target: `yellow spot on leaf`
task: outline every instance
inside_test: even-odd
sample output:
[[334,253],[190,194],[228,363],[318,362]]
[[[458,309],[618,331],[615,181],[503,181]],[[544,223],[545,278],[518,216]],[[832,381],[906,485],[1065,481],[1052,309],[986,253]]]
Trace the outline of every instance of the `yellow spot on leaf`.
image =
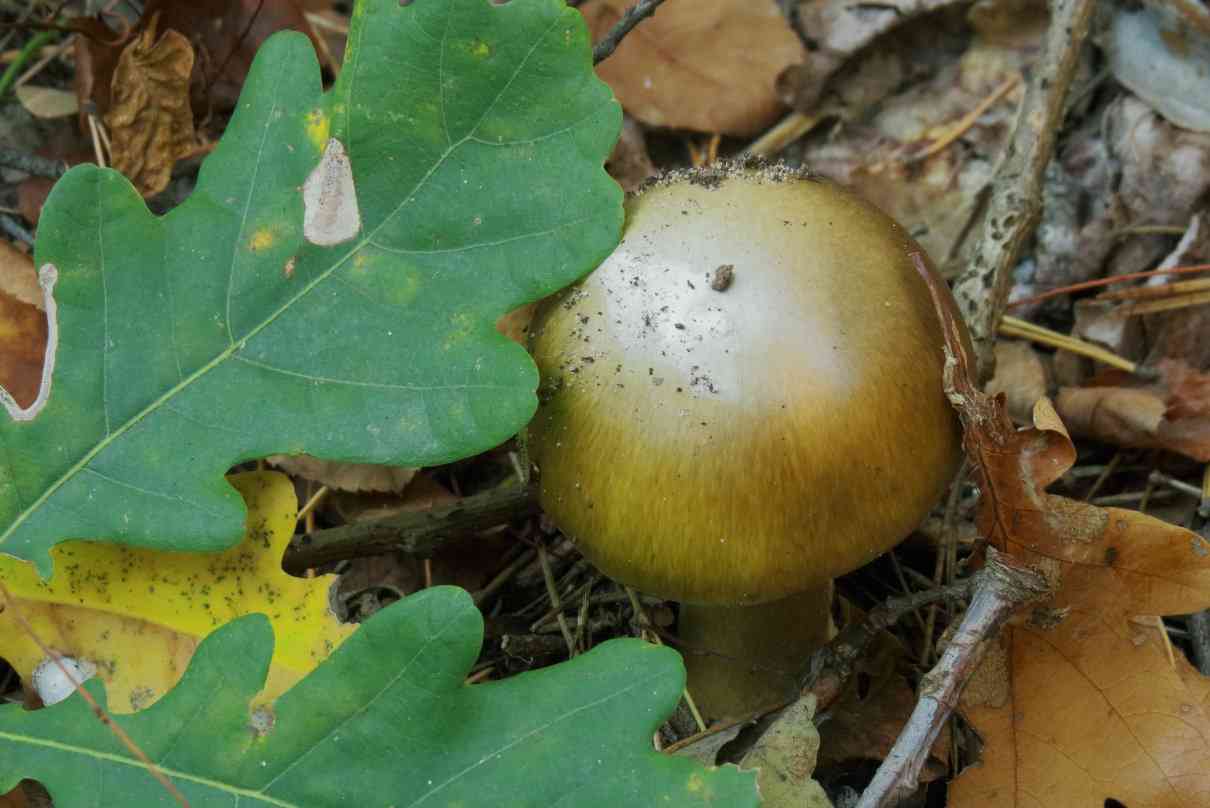
[[269,228],[259,228],[254,232],[249,240],[249,249],[254,252],[258,252],[273,246],[276,240],[275,234]]
[[480,58],[485,58],[491,55],[492,51],[490,46],[481,40],[474,40],[471,44],[470,51],[473,56]]
[[323,110],[316,109],[307,114],[305,120],[306,133],[317,154],[322,154],[326,148],[330,135],[330,120]]

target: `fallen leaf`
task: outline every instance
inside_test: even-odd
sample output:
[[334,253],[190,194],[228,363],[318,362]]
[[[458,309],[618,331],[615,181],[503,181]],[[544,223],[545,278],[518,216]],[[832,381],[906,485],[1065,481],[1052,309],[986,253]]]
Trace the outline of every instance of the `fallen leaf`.
[[194,106],[200,115],[210,110],[225,110],[234,108],[257,51],[267,38],[277,31],[292,30],[306,34],[319,53],[312,30],[296,0],[191,0],[187,3],[176,0],[150,0],[144,9],[142,25],[159,13],[159,28],[176,30],[188,39],[199,56],[191,81]]
[[41,310],[42,298],[31,258],[8,243],[0,241],[0,358],[0,387],[7,391],[20,407],[27,407],[33,403],[37,395],[41,379],[47,332],[46,314]]
[[[802,60],[806,51],[774,0],[716,0],[710,3],[675,2],[666,4],[628,34],[612,56],[597,66],[598,73],[613,89],[627,112],[645,124],[743,136],[755,135],[774,122],[782,109],[773,85],[781,70]],[[595,0],[581,7],[594,39],[599,41],[632,4],[631,0]]]
[[1196,2],[1174,2],[1115,7],[1108,22],[1104,45],[1114,77],[1166,118],[1184,129],[1210,133],[1210,78],[1205,69],[1206,60],[1210,57],[1210,12]]
[[756,769],[758,785],[764,808],[831,808],[831,803],[821,785],[812,778],[820,745],[820,735],[814,724],[816,701],[814,694],[807,694],[786,708],[756,742],[740,764],[740,769]]
[[505,313],[496,322],[496,330],[521,346],[528,346],[528,331],[530,327],[537,307],[537,303],[529,303]]
[[110,129],[112,165],[126,175],[145,197],[152,195],[167,187],[175,161],[191,152],[194,146],[193,116],[189,98],[189,80],[194,61],[194,53],[187,39],[175,30],[165,30],[157,39],[155,21],[137,35],[122,51],[112,78],[111,106],[103,118]]
[[[1155,366],[1160,378],[1152,383],[1142,383],[1123,374],[1108,374],[1100,376],[1086,387],[1061,389],[1056,404],[1058,412],[1073,433],[1123,447],[1161,449],[1177,452],[1202,462],[1210,461],[1210,374],[1192,369],[1179,360],[1162,360]],[[1117,380],[1119,384],[1107,384],[1105,380]]]
[[294,0],[152,0],[144,6],[143,13],[133,31],[123,34],[113,30],[96,18],[75,18],[71,27],[77,31],[75,89],[80,104],[91,100],[100,116],[107,114],[111,107],[111,85],[120,55],[131,39],[149,28],[154,20],[159,31],[175,31],[184,36],[196,54],[189,81],[192,106],[200,117],[234,108],[257,50],[270,35],[281,30],[301,31],[315,42],[313,33],[301,9]]
[[1077,453],[1060,419],[1046,398],[1035,406],[1032,427],[1016,431],[1006,413],[1002,397],[991,398],[974,387],[954,305],[930,283],[947,336],[946,389],[963,422],[965,446],[984,489],[977,521],[982,535],[992,544],[1047,575],[1054,596],[1034,611],[1029,625],[1009,627],[1003,639],[1005,653],[990,656],[1000,680],[1002,699],[987,699],[986,689],[963,697],[964,713],[984,739],[983,764],[966,770],[949,787],[949,801],[954,808],[1032,805],[1043,795],[1047,805],[1102,806],[1112,799],[1123,805],[1162,808],[1206,804],[1210,797],[1210,717],[1185,686],[1150,628],[1138,624],[1135,615],[1187,614],[1210,605],[1210,542],[1189,531],[1136,511],[1099,507],[1046,493],[1045,489],[1073,465]]
[[41,640],[61,654],[92,662],[106,685],[113,711],[130,712],[147,706],[172,688],[183,672],[199,640],[230,619],[256,612],[265,614],[277,633],[267,698],[275,697],[308,673],[351,633],[355,627],[338,623],[329,607],[328,594],[334,576],[305,579],[290,577],[281,570],[281,557],[293,533],[298,504],[290,479],[273,471],[233,475],[229,480],[245,497],[250,517],[244,542],[218,554],[169,553],[86,542],[64,542],[53,549],[57,573],[49,582],[40,581],[33,565],[0,554],[0,577],[18,602],[0,611],[0,653],[26,681],[46,655],[21,625],[18,614],[27,621]]
[[[964,47],[961,37],[942,50],[932,44],[945,30],[923,18],[896,29],[882,46],[867,49],[849,63],[821,102],[820,114],[833,111],[845,121],[828,136],[808,139],[803,150],[803,161],[814,171],[854,189],[901,223],[920,243],[946,277],[952,277],[966,265],[965,252],[973,240],[971,222],[981,211],[987,187],[1013,127],[1023,85],[1016,78],[1035,56],[1037,46],[1007,50],[976,39]],[[920,70],[919,53],[929,51],[933,69],[926,81],[907,81],[913,71]],[[960,128],[968,114],[993,99],[968,128]],[[831,13],[864,18],[859,10],[847,7]],[[958,140],[937,148],[957,130],[962,132]],[[889,82],[886,77],[902,76],[899,81]],[[812,14],[823,13],[823,4]],[[881,11],[869,12],[881,19]]]
[[79,108],[78,102],[74,92],[51,87],[25,84],[16,87],[14,92],[21,103],[30,114],[40,118],[51,118],[66,117],[77,113]]
[[867,47],[877,38],[913,19],[953,4],[957,0],[895,0],[874,5],[862,5],[843,0],[800,0],[797,4],[798,27],[810,36],[814,47],[804,54],[800,64],[793,65],[780,80],[781,97],[786,104],[804,112],[812,112],[830,78],[853,56]]
[[638,190],[644,182],[658,173],[648,153],[645,136],[642,126],[633,118],[628,116],[624,116],[621,134],[611,154],[606,162],[606,169],[628,194]]
[[1029,423],[1034,404],[1049,393],[1049,375],[1046,367],[1038,353],[1027,341],[997,341],[995,348],[995,372],[985,389],[990,396],[1004,393],[1008,412],[1015,423]]
[[417,469],[404,467],[376,464],[354,463],[324,460],[308,455],[272,455],[267,458],[269,463],[294,476],[313,481],[337,490],[355,491],[401,492],[416,474]]

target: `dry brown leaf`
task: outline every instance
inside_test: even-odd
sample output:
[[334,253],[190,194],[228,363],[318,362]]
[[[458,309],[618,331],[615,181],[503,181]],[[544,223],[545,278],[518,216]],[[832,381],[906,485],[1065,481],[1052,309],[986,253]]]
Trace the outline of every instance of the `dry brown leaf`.
[[[1178,360],[1162,360],[1156,365],[1160,378],[1154,383],[1139,387],[1128,377],[1118,374],[1099,377],[1096,384],[1080,388],[1066,388],[1060,391],[1056,404],[1058,412],[1074,433],[1124,447],[1164,449],[1181,453],[1202,462],[1210,461],[1210,375],[1193,369]],[[1106,384],[1106,380],[1119,380],[1120,384]]]
[[279,30],[296,30],[308,36],[322,55],[320,48],[297,0],[156,0],[150,0],[144,9],[143,20],[148,21],[159,13],[159,27],[163,30],[172,29],[184,34],[199,55],[192,77],[193,103],[200,116],[210,110],[226,110],[234,107],[256,52],[265,39]]
[[40,309],[42,298],[32,260],[29,256],[5,242],[0,242],[0,361],[0,386],[7,390],[21,407],[28,406],[35,400],[40,383],[47,336],[46,317]]
[[57,88],[28,84],[24,84],[15,88],[15,93],[22,106],[35,117],[46,118],[66,117],[77,113],[79,108],[75,93]]
[[90,100],[103,117],[111,108],[111,86],[120,53],[133,37],[147,30],[155,19],[158,30],[179,32],[188,40],[196,55],[190,79],[191,104],[200,116],[233,108],[257,49],[273,33],[280,30],[298,30],[316,42],[314,34],[297,0],[150,0],[133,32],[125,37],[95,18],[75,18],[70,25],[77,33],[75,51],[76,61],[75,88],[82,110]]
[[[1002,90],[1034,57],[1036,46],[1009,50],[975,40],[959,55],[950,53],[958,48],[960,39],[947,28],[941,30],[956,40],[948,49],[930,53],[934,68],[926,81],[908,82],[905,77],[920,69],[920,55],[941,35],[928,18],[897,28],[890,41],[868,49],[848,64],[823,102],[825,110],[835,108],[847,121],[827,137],[813,138],[806,143],[802,160],[816,172],[852,188],[900,222],[917,239],[947,278],[965,266],[964,251],[972,240],[970,223],[983,206],[984,193],[1012,129],[1022,91],[1021,82]],[[988,98],[996,99],[955,142],[930,153],[939,139],[947,138],[968,115]],[[887,76],[900,75],[900,80],[885,86],[878,84]]]
[[406,487],[418,469],[377,464],[355,463],[325,460],[306,455],[275,455],[268,458],[270,464],[294,476],[315,481],[337,490],[358,491],[400,492]]
[[[650,125],[745,136],[755,135],[774,122],[782,108],[773,87],[780,71],[803,60],[806,51],[773,0],[715,0],[709,3],[677,2],[665,4],[626,37],[612,56],[597,67],[599,76],[609,83],[629,114]],[[595,0],[580,7],[595,39],[601,39],[631,4],[633,0]]]
[[946,388],[964,423],[966,448],[985,488],[978,519],[980,531],[993,545],[1045,573],[1052,586],[1053,598],[1035,610],[1029,625],[1010,628],[1004,639],[1007,655],[991,655],[1007,695],[1002,704],[978,691],[963,699],[967,716],[984,739],[983,764],[967,770],[950,785],[949,800],[954,808],[1034,805],[1101,806],[1110,798],[1133,808],[1170,808],[1210,805],[1210,717],[1170,663],[1153,629],[1134,620],[1134,616],[1188,613],[1210,605],[1210,542],[1191,532],[1136,511],[1099,507],[1046,493],[1045,489],[1071,467],[1077,454],[1057,413],[1045,398],[1034,409],[1034,426],[1017,431],[1008,419],[1002,398],[991,398],[974,388],[955,324],[958,316],[948,298],[935,295],[947,333]]
[[187,39],[176,31],[166,29],[157,40],[155,21],[123,49],[113,76],[111,91],[111,107],[103,119],[110,128],[112,165],[120,171],[147,197],[167,187],[175,161],[190,153],[194,146],[194,129],[189,97],[189,80],[194,61],[194,52]]
[[779,81],[780,94],[786,104],[805,112],[812,112],[828,81],[844,63],[879,37],[913,19],[953,4],[957,0],[894,0],[873,5],[858,5],[846,0],[800,0],[797,5],[798,27],[809,35],[814,45],[813,49],[805,54],[801,64],[791,67]]
[[622,130],[619,139],[605,165],[608,172],[622,187],[625,192],[630,193],[635,191],[648,179],[658,173],[648,153],[644,133],[640,124],[628,115],[624,117]]
[[1008,413],[1016,423],[1028,423],[1035,403],[1040,399],[1048,395],[1049,373],[1039,354],[1027,341],[998,341],[995,346],[995,374],[986,387],[986,392],[993,396],[1001,393],[1005,395]]

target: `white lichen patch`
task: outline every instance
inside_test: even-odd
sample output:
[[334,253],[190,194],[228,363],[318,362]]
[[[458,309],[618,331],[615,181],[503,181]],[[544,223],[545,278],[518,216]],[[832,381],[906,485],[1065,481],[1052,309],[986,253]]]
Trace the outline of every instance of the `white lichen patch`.
[[320,246],[331,246],[353,239],[361,229],[360,214],[350,161],[341,142],[335,138],[329,138],[326,149],[319,163],[308,177],[303,187],[304,217],[303,227],[304,237],[310,242]]

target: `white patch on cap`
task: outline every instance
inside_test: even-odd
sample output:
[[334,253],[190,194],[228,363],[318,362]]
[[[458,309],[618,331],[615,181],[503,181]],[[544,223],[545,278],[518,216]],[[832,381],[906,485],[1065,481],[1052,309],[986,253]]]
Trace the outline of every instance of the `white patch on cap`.
[[307,241],[322,246],[332,246],[352,239],[361,229],[360,213],[349,159],[341,142],[330,137],[320,162],[308,177],[303,187],[304,215],[303,232]]
[[33,403],[28,408],[22,408],[7,390],[0,386],[0,402],[15,421],[29,421],[34,419],[45,406],[49,398],[56,356],[59,328],[57,320],[57,307],[53,294],[53,289],[58,277],[58,272],[54,264],[46,263],[39,271],[38,283],[42,291],[43,308],[47,318],[47,342],[39,390]]
[[94,676],[97,670],[94,664],[86,660],[79,660],[66,656],[61,656],[58,661],[48,657],[43,659],[34,670],[31,678],[33,687],[44,704],[50,706],[66,699],[75,691],[77,684],[81,684]]

